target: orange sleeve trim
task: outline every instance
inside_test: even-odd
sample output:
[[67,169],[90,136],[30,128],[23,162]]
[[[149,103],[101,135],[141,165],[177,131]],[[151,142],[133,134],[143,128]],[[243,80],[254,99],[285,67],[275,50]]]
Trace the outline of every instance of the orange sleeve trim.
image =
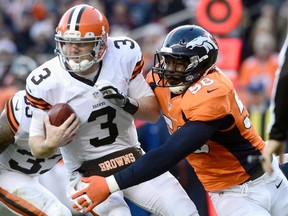
[[6,101],[5,107],[7,118],[8,124],[14,135],[17,133],[19,127],[19,123],[16,118],[14,114],[13,103],[12,104],[12,99],[10,99]]
[[42,99],[40,99],[35,97],[28,93],[30,92],[26,91],[26,94],[27,98],[32,106],[43,110],[49,110],[52,106],[44,100]]
[[142,72],[144,66],[144,62],[143,55],[141,59],[139,62],[138,61],[133,71],[132,76],[130,80],[134,79],[138,74]]
[[12,194],[0,187],[0,201],[12,210],[22,215],[23,216],[48,216],[48,215],[28,202]]

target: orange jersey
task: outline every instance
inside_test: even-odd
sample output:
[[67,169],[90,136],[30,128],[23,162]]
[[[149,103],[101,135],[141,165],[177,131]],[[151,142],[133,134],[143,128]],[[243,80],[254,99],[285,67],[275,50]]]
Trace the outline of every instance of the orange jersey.
[[[218,129],[202,147],[187,157],[188,162],[193,166],[200,180],[207,191],[215,191],[219,190],[243,183],[248,180],[255,170],[262,168],[259,163],[248,164],[247,160],[247,156],[256,152],[262,152],[265,144],[261,137],[257,135],[254,128],[250,122],[247,111],[239,99],[234,89],[232,82],[218,69],[213,72],[203,77],[198,81],[190,86],[184,95],[177,95],[172,98],[169,88],[155,87],[154,92],[159,102],[169,131],[173,133],[188,121],[194,121],[207,122],[227,117],[232,117],[231,124]],[[150,72],[147,77],[147,82],[150,84],[153,80]]]

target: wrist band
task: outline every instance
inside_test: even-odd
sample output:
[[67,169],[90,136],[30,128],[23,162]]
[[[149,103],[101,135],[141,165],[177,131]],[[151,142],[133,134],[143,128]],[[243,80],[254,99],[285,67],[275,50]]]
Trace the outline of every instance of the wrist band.
[[113,175],[109,176],[105,178],[107,184],[110,191],[110,193],[116,192],[116,191],[120,190],[120,189],[117,182],[114,177]]
[[133,115],[134,114],[135,114],[139,107],[138,101],[127,97],[127,102],[126,102],[124,107],[123,108],[125,111]]

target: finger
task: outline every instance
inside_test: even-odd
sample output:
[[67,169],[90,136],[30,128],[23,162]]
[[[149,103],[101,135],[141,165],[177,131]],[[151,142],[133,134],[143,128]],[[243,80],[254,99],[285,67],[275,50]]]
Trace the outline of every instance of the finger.
[[113,87],[109,85],[105,86],[98,90],[102,92],[103,91],[108,90],[106,89],[111,89],[112,88],[113,90]]
[[106,99],[123,99],[124,97],[120,94],[110,94],[102,96]]
[[81,190],[72,195],[72,199],[75,199],[85,194],[86,193],[86,189],[82,189],[84,190]]
[[73,206],[72,204],[73,209],[77,210],[78,211],[82,210],[84,208],[77,202],[79,201],[74,201]]
[[91,212],[97,204],[94,203],[92,204],[87,208],[86,207],[85,213]]
[[[83,208],[88,207],[90,204],[94,203],[90,199],[87,195],[83,195],[82,197],[76,200],[73,202],[73,206],[72,206],[74,209],[78,209],[78,211],[83,209]],[[84,196],[87,196],[87,197]],[[87,198],[88,197],[88,199]],[[89,203],[88,202],[89,201]]]
[[75,119],[74,120],[69,126],[67,129],[67,132],[70,134],[76,134],[75,131],[78,131],[79,125],[79,118],[75,117],[77,118]]
[[78,204],[82,206],[82,208],[85,208],[89,206],[88,202],[86,201],[82,202],[81,205],[78,201]]
[[[93,203],[91,199],[89,198],[87,194],[86,194],[82,196],[87,202],[90,206],[92,203]],[[83,205],[82,204],[82,206],[83,206]],[[85,205],[85,207],[86,207],[86,206]]]
[[99,215],[94,211],[93,210],[89,212],[94,216],[101,216]]
[[63,127],[68,128],[72,123],[76,117],[76,115],[77,114],[73,113],[69,116],[69,118],[65,120],[65,122],[60,126],[65,126]]
[[89,178],[85,177],[81,177],[81,181],[85,183],[90,183],[90,178],[88,177]]

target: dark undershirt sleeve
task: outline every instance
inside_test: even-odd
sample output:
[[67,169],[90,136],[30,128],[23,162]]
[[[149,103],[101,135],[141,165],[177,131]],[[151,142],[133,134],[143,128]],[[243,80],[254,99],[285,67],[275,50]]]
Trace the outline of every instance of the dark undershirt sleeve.
[[157,148],[151,150],[145,154],[139,159],[127,168],[118,173],[114,174],[114,176],[121,190],[138,184],[151,179],[158,176],[167,171],[191,153],[200,148],[212,135],[216,131],[220,124],[222,120],[215,120],[217,121],[205,122],[188,122],[174,133],[166,142],[166,143]]
[[272,110],[275,118],[270,131],[269,135],[269,139],[281,140],[281,141],[286,139],[288,126],[288,101],[287,97],[288,93],[288,47],[286,48],[285,57],[284,55],[285,60],[281,68],[280,75],[279,73],[279,78],[274,88],[276,88],[275,95],[271,98],[272,102],[272,105],[274,102],[274,109]]

